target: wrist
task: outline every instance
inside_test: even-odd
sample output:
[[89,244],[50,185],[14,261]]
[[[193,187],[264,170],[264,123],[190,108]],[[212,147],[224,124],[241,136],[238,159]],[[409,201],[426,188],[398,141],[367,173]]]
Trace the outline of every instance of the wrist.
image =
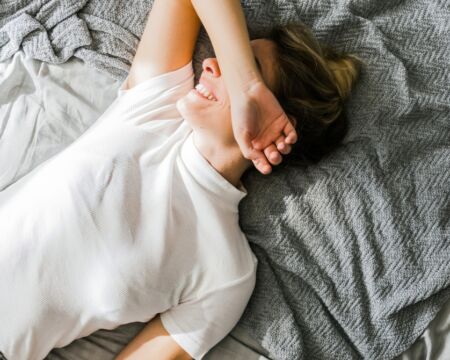
[[251,93],[251,90],[258,86],[265,85],[264,81],[260,73],[256,72],[253,72],[249,73],[247,78],[243,78],[243,80],[241,84],[241,89],[242,91],[247,93]]
[[241,100],[248,101],[249,99],[253,99],[257,100],[259,95],[263,91],[267,88],[267,87],[263,80],[259,78],[250,78],[245,83],[243,82],[238,89],[233,91],[233,96],[231,96],[231,101],[235,100],[237,101]]
[[222,60],[224,54],[217,52],[218,59],[222,74],[224,78],[227,88],[231,94],[238,94],[244,92],[249,88],[255,83],[263,81],[262,76],[258,70],[255,63],[254,65],[250,60],[246,59],[238,61],[230,61],[229,57],[226,61]]
[[257,89],[261,86],[265,86],[263,79],[255,73],[251,74],[249,73],[247,77],[240,77],[240,81],[233,81],[230,90],[230,100],[242,99],[244,94],[244,97],[251,96],[255,91]]

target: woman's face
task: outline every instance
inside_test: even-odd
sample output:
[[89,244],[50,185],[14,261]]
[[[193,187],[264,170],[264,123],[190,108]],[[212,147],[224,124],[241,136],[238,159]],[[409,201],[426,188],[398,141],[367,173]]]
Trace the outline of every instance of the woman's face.
[[[182,117],[191,124],[194,130],[209,133],[209,135],[220,136],[226,141],[234,141],[231,124],[230,98],[225,85],[218,62],[216,58],[208,58],[203,61],[203,71],[199,80],[199,84],[186,95],[177,101],[177,107]],[[275,45],[272,41],[265,39],[257,39],[250,42],[254,54],[261,74],[267,86],[272,90],[274,89],[275,79]]]

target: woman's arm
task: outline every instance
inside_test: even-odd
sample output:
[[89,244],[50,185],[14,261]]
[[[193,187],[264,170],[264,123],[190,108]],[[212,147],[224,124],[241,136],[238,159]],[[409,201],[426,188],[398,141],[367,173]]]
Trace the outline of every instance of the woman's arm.
[[192,5],[190,0],[155,0],[152,8],[148,17],[146,25],[137,49],[128,77],[128,87],[131,88],[151,77],[178,69],[191,61],[201,23]]
[[[129,72],[127,84],[129,89],[149,78],[178,69],[191,61],[200,26],[200,21],[192,5],[190,0],[155,0],[148,19]],[[173,339],[163,326],[158,314],[145,327],[118,355],[117,360],[134,360],[149,359],[172,360],[184,360],[192,358]]]
[[275,97],[265,85],[257,68],[250,45],[244,16],[238,0],[155,0],[129,73],[127,86],[130,88],[151,77],[180,68],[191,60],[202,19],[214,46],[230,96],[234,134],[244,156],[253,161],[258,170],[264,173],[270,172],[269,158],[272,164],[279,163],[271,157],[274,153],[278,159],[279,153],[275,143],[293,144],[297,137],[295,131]]
[[263,81],[260,73],[257,68],[251,47],[245,19],[239,0],[223,0],[219,1],[203,0],[191,0],[194,7],[204,26],[207,31],[213,45],[215,53],[219,62],[222,74],[227,85],[227,89],[231,94],[243,91],[247,88],[248,84],[255,80]]
[[298,138],[294,128],[273,94],[264,83],[256,65],[250,43],[244,15],[239,0],[191,0],[196,11],[206,29],[211,40],[220,65],[231,100],[232,120],[234,134],[244,156],[253,161],[257,169],[263,173],[269,173],[271,169],[270,163],[275,164],[279,162],[279,148],[281,151],[283,145],[277,148],[274,143],[294,144]]

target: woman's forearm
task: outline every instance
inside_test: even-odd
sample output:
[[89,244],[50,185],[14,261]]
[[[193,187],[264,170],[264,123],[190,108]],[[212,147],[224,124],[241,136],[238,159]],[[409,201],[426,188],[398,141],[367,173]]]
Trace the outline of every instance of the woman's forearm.
[[133,87],[147,79],[169,72],[174,71],[187,64],[192,58],[201,24],[201,22],[190,0],[155,0],[150,11],[129,72],[126,87],[129,88]]
[[239,93],[255,80],[262,80],[261,74],[259,73],[249,41],[249,36],[243,11],[239,0],[191,0],[193,5],[211,40],[224,77],[227,88],[231,93]]
[[197,14],[207,31],[213,45],[230,98],[232,127],[235,138],[244,157],[252,161],[257,169],[264,174],[270,173],[272,165],[279,164],[280,154],[275,142],[286,145],[295,143],[297,136],[295,129],[276,98],[264,81],[261,74],[258,70],[250,42],[244,14],[239,0],[190,0]]

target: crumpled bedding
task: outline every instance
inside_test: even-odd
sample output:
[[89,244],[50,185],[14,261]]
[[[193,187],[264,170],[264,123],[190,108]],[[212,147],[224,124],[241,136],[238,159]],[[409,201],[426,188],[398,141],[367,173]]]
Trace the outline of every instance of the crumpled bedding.
[[[450,187],[450,94],[448,87],[450,76],[450,12],[447,2],[404,1],[304,1],[300,2],[248,0],[243,2],[252,37],[262,36],[271,25],[301,20],[311,27],[320,39],[339,49],[356,53],[366,61],[360,80],[346,109],[351,127],[342,147],[318,165],[306,167],[286,163],[268,177],[250,171],[244,180],[250,195],[240,204],[241,224],[259,261],[257,286],[239,326],[249,332],[265,350],[271,359],[388,359],[400,354],[416,340],[450,297],[449,191]],[[27,55],[46,61],[62,62],[73,56],[117,79],[124,80],[151,1],[137,1],[132,8],[123,2],[77,1],[56,2],[34,0],[2,4],[0,24],[0,61],[9,58],[21,45]],[[198,75],[200,59],[212,51],[203,32],[194,63]]]
[[[19,51],[10,59],[1,63],[0,104],[0,192],[29,172],[41,163],[59,152],[81,135],[101,114],[116,96],[117,82],[106,75],[100,76],[97,70],[85,66],[81,60],[74,59],[63,66],[50,65],[46,63],[26,58],[23,52]],[[95,84],[85,80],[95,78]],[[86,67],[81,74],[80,67]]]
[[[27,58],[20,50],[11,59],[0,63],[0,99],[4,99],[0,107],[0,120],[2,131],[0,135],[0,165],[1,173],[0,189],[3,189],[69,144],[94,122],[114,99],[119,82],[87,66],[80,60],[72,59],[63,64],[54,65]],[[112,330],[100,330],[89,336],[75,341],[67,347],[55,349],[47,356],[47,360],[110,360],[140,331],[145,324],[139,323],[131,323]],[[450,356],[450,301],[445,306],[432,322],[424,333],[398,360],[447,360]],[[204,359],[211,360],[265,360],[267,353],[239,324],[229,335],[209,352]],[[21,141],[23,134],[28,134],[27,141]],[[41,111],[33,111],[39,103]]]

